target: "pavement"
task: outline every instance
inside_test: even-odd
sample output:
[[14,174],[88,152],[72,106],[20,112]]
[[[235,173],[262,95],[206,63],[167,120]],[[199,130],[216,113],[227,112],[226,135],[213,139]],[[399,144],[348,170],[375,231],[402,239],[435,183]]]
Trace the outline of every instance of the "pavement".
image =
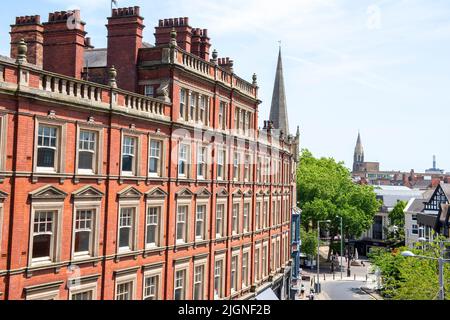
[[[321,248],[320,275],[320,282],[322,289],[321,293],[315,295],[315,300],[382,300],[381,296],[377,294],[377,278],[373,272],[370,263],[365,257],[361,257],[358,261],[364,263],[357,266],[351,266],[351,276],[347,278],[347,264],[345,258],[343,258],[343,265],[338,267],[333,274],[331,271],[331,264],[324,259],[327,255],[326,248]],[[301,282],[305,285],[305,293],[304,297],[297,296],[296,300],[309,300],[308,296],[310,292],[311,287],[313,287],[317,277],[317,269],[303,269],[302,276],[310,278]],[[340,256],[338,260],[340,263]]]

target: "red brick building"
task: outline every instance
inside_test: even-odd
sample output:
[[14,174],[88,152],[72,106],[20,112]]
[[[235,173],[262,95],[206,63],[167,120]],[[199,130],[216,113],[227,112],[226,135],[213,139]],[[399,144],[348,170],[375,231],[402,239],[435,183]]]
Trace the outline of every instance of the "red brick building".
[[0,56],[0,299],[251,299],[269,287],[284,297],[290,286],[290,212],[296,201],[295,176],[299,138],[280,131],[266,120],[264,129],[258,130],[258,91],[256,75],[250,84],[233,73],[233,61],[210,53],[211,43],[206,30],[191,27],[187,18],[162,19],[156,28],[154,46],[142,41],[144,24],[138,7],[113,10],[108,22],[108,49],[94,49],[87,37],[79,11],[50,13],[48,22],[41,23],[39,16],[18,17],[11,29],[11,58]]

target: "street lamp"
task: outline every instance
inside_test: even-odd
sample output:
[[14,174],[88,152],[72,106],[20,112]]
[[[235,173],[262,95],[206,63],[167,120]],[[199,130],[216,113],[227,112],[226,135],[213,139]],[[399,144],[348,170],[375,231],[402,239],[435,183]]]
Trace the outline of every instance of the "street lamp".
[[441,253],[439,258],[430,257],[417,255],[410,251],[405,251],[401,253],[402,256],[410,258],[426,259],[431,260],[438,261],[439,265],[439,299],[441,300],[445,300],[444,281],[444,263],[450,263],[450,259],[444,259],[443,255],[444,251],[444,242],[440,242]]
[[342,281],[343,275],[343,241],[343,218],[339,216],[336,217],[339,218],[340,218],[340,236],[341,244],[340,261],[340,265],[341,279]]
[[318,221],[318,243],[317,262],[317,293],[320,293],[320,254],[320,223],[331,223],[331,221],[330,220],[326,220],[324,221]]

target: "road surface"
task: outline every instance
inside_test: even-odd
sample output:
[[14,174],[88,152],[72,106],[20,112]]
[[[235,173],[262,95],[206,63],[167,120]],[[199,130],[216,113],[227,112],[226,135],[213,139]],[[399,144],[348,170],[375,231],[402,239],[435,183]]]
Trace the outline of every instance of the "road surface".
[[322,287],[322,293],[323,299],[334,300],[375,300],[375,299],[361,290],[359,289],[367,284],[363,281],[326,281],[321,283]]

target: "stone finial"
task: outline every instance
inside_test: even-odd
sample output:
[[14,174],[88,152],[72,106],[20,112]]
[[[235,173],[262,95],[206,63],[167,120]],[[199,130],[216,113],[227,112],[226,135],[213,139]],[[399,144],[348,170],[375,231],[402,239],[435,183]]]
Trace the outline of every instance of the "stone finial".
[[177,45],[177,32],[175,28],[172,28],[170,35],[170,46],[172,47],[176,47]]
[[19,43],[18,46],[18,51],[17,58],[16,62],[19,64],[26,63],[27,61],[27,56],[28,48],[26,43],[24,39],[22,38]]
[[215,64],[217,64],[218,60],[218,53],[216,49],[214,49],[212,55],[212,59],[211,61]]
[[252,78],[253,82],[252,85],[256,87],[257,85],[257,77],[256,73],[254,73]]
[[113,65],[109,70],[109,85],[114,88],[118,87],[117,86],[116,78],[117,76],[117,71]]

